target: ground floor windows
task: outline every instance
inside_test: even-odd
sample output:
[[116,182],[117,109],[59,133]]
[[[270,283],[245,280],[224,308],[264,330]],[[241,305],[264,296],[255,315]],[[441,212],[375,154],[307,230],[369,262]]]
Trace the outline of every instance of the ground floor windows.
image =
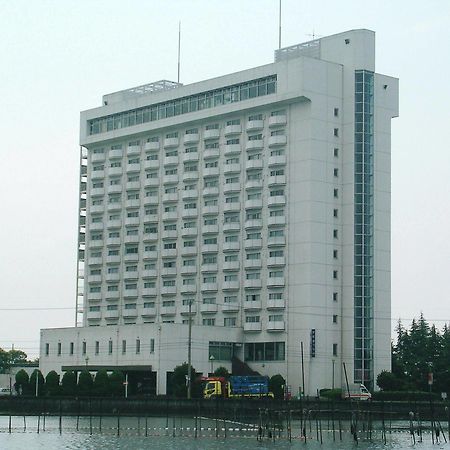
[[285,342],[263,342],[259,343],[246,343],[244,346],[244,357],[245,361],[281,361],[285,360]]

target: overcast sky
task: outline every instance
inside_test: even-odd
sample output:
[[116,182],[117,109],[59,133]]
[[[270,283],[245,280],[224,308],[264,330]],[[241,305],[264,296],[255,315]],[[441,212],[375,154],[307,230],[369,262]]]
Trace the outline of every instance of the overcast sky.
[[[73,326],[74,320],[79,157],[79,111],[100,106],[103,94],[162,79],[177,80],[177,22],[182,21],[181,81],[186,84],[272,62],[274,49],[278,46],[278,0],[62,0],[0,0],[0,80],[1,174],[0,183],[2,244],[0,258],[0,346],[22,348],[30,355],[38,354],[40,328]],[[441,326],[450,320],[450,302],[446,284],[450,277],[450,149],[446,133],[450,126],[450,2],[446,0],[397,0],[389,2],[354,0],[283,0],[282,46],[311,40],[311,33],[321,36],[356,28],[368,28],[377,32],[377,71],[400,78],[400,117],[393,120],[392,135],[392,316],[394,321],[400,317],[407,323],[422,311],[425,317]]]

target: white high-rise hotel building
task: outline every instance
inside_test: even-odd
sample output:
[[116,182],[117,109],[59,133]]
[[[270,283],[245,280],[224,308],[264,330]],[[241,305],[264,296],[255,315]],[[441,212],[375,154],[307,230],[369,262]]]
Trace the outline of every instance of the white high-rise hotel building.
[[375,73],[375,34],[370,30],[354,30],[277,50],[274,63],[184,86],[163,81],[103,96],[103,106],[81,113],[80,277],[84,279],[78,298],[83,311],[82,327],[41,330],[41,370],[115,368],[140,374],[153,392],[166,393],[168,372],[187,359],[189,306],[192,312],[192,364],[203,375],[222,365],[231,370],[231,357],[237,357],[262,374],[282,374],[295,394],[302,385],[302,342],[306,393],[315,393],[317,388],[341,386],[345,362],[350,382],[362,382],[372,388],[377,374],[390,366],[390,141],[391,119],[398,115],[398,79]]

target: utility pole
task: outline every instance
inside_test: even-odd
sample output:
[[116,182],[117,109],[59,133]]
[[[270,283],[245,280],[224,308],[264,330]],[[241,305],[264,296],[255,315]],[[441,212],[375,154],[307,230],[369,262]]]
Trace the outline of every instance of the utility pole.
[[191,365],[192,367],[191,358],[192,336],[192,319],[191,315],[192,309],[192,299],[189,299],[189,308],[188,312],[189,316],[188,323],[188,363],[187,386],[187,398],[191,400],[191,390],[192,392],[191,383]]

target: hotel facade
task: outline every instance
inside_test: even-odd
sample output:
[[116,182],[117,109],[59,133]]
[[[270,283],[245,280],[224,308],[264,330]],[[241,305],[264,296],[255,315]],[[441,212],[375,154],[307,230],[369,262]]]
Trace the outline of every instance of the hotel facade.
[[102,106],[81,113],[80,202],[76,327],[41,330],[40,366],[42,371],[121,369],[148,385],[147,393],[170,394],[170,374],[176,366],[187,361],[189,322],[192,330],[192,363],[196,371],[205,375],[224,365],[230,372],[237,362],[264,375],[282,374],[292,393],[316,394],[316,389],[342,386],[344,362],[349,380],[374,388],[377,373],[390,367],[390,156],[391,119],[398,115],[398,79],[375,73],[375,33],[368,30],[353,30],[275,51],[274,63],[184,86],[165,80],[103,96]]

